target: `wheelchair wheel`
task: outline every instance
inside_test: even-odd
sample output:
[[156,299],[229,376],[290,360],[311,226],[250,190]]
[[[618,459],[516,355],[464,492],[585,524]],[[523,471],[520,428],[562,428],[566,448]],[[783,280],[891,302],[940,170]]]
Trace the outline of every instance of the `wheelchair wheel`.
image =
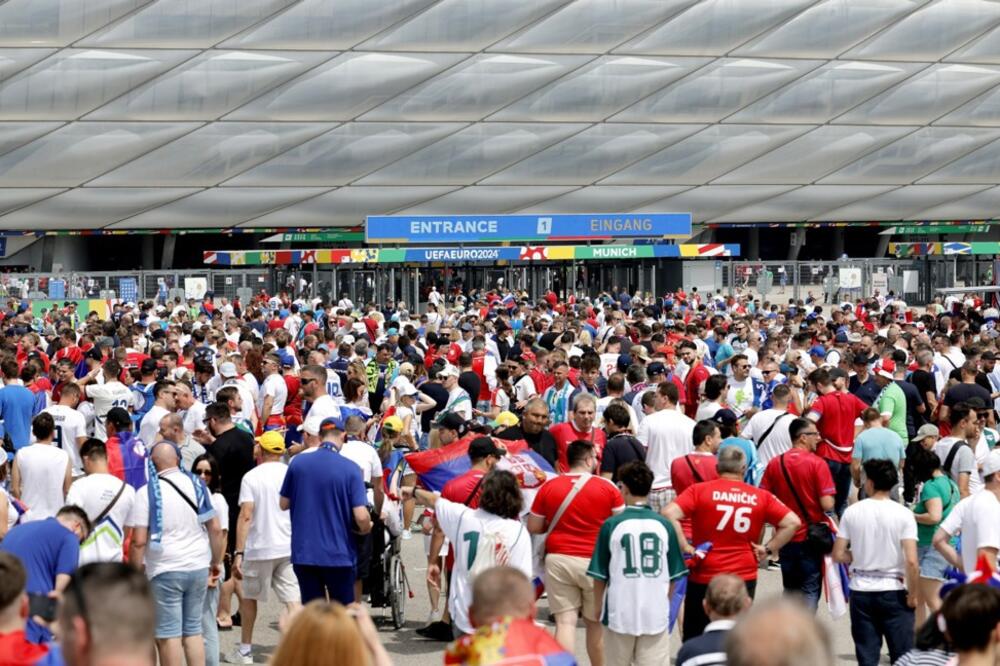
[[404,619],[405,605],[407,596],[406,581],[403,566],[402,558],[398,555],[393,555],[390,561],[389,571],[390,579],[390,587],[389,598],[391,609],[391,614],[394,627],[397,630],[403,627]]

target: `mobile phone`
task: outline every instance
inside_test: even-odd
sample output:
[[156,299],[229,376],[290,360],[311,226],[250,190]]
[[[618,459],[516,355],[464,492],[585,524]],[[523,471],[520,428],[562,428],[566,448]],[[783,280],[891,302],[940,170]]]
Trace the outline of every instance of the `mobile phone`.
[[56,614],[57,600],[45,594],[29,593],[29,617],[33,617],[37,616],[48,622],[55,621]]

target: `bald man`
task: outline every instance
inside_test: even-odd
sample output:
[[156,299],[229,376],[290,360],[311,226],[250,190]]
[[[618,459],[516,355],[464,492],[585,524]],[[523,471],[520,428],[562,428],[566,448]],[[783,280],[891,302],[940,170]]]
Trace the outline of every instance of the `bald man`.
[[[463,655],[464,663],[493,664],[497,658],[496,641],[503,647],[503,659],[522,663],[540,663],[556,658],[564,657],[568,663],[573,663],[572,658],[549,633],[534,623],[536,612],[534,586],[520,570],[509,567],[496,567],[486,570],[477,576],[473,585],[473,599],[469,611],[470,622],[476,629],[474,634],[464,636],[448,647],[447,653]],[[517,636],[516,645],[504,645],[508,636]]]
[[710,621],[702,634],[687,641],[682,645],[675,662],[679,666],[707,666],[726,664],[726,655],[724,645],[726,637],[735,624],[737,616],[749,608],[752,602],[747,592],[746,585],[740,577],[729,574],[715,576],[710,582],[702,603],[707,616]]
[[809,611],[799,602],[788,599],[776,599],[758,604],[737,622],[725,641],[726,654],[729,666],[793,666],[803,664],[814,666],[833,666],[835,662],[829,634],[818,622],[813,613]]

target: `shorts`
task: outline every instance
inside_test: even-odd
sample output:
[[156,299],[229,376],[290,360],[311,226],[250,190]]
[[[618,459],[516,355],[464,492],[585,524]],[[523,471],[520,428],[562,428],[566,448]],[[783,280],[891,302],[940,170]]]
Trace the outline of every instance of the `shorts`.
[[615,632],[604,626],[604,645],[606,664],[631,664],[635,666],[659,666],[663,664],[669,664],[670,648],[670,633],[666,631],[651,635],[632,635]]
[[594,621],[599,620],[594,590],[594,580],[587,575],[589,559],[580,557],[557,554],[548,554],[545,559],[545,587],[548,595],[550,611],[554,614],[570,611],[582,610],[583,619]]
[[364,580],[369,576],[373,557],[373,535],[370,530],[366,535],[355,535],[356,557],[356,576],[357,580]]
[[149,580],[155,603],[156,624],[155,635],[156,639],[167,639],[202,635],[202,616],[208,581],[209,570],[206,568],[192,571],[175,571],[162,573]]
[[[430,546],[433,535],[424,534],[424,546],[425,556],[429,558],[430,556]],[[446,537],[443,542],[442,546],[438,555],[440,557],[447,557],[450,543]]]
[[267,602],[269,589],[273,589],[280,602],[285,604],[298,602],[300,598],[300,592],[297,579],[294,573],[289,557],[259,560],[248,560],[243,562],[243,594],[245,598],[262,602]]
[[659,513],[669,505],[676,498],[676,494],[672,488],[667,487],[665,488],[653,489],[649,494],[647,502],[649,507],[656,512]]
[[947,579],[945,572],[950,566],[944,556],[932,546],[918,546],[918,559],[921,578],[932,580],[943,581]]

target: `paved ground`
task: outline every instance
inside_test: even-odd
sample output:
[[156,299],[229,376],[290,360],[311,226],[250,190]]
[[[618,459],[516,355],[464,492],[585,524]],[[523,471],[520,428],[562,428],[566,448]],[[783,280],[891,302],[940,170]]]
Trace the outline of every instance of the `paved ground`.
[[[444,644],[424,640],[415,634],[415,630],[424,624],[429,610],[429,605],[424,578],[425,567],[422,538],[416,535],[412,540],[404,542],[404,555],[409,579],[414,588],[414,597],[407,602],[405,627],[396,633],[389,625],[382,626],[382,639],[397,665],[426,666],[441,664]],[[278,604],[273,600],[264,606],[257,623],[254,641],[255,663],[265,663],[274,650],[278,640],[277,622]],[[820,619],[830,628],[834,639],[835,651],[839,663],[856,663],[848,617],[832,621],[821,603]],[[758,590],[758,599],[780,595],[780,573],[775,571],[762,572]],[[230,651],[239,639],[239,628],[222,633],[220,637],[224,653]],[[581,627],[578,637],[578,657],[580,665],[589,664],[583,648],[583,631]],[[679,648],[679,640],[675,632],[673,639],[673,654]],[[375,608],[371,613],[377,620],[384,612]],[[541,616],[548,615],[543,599]],[[885,656],[884,663],[889,663]]]

